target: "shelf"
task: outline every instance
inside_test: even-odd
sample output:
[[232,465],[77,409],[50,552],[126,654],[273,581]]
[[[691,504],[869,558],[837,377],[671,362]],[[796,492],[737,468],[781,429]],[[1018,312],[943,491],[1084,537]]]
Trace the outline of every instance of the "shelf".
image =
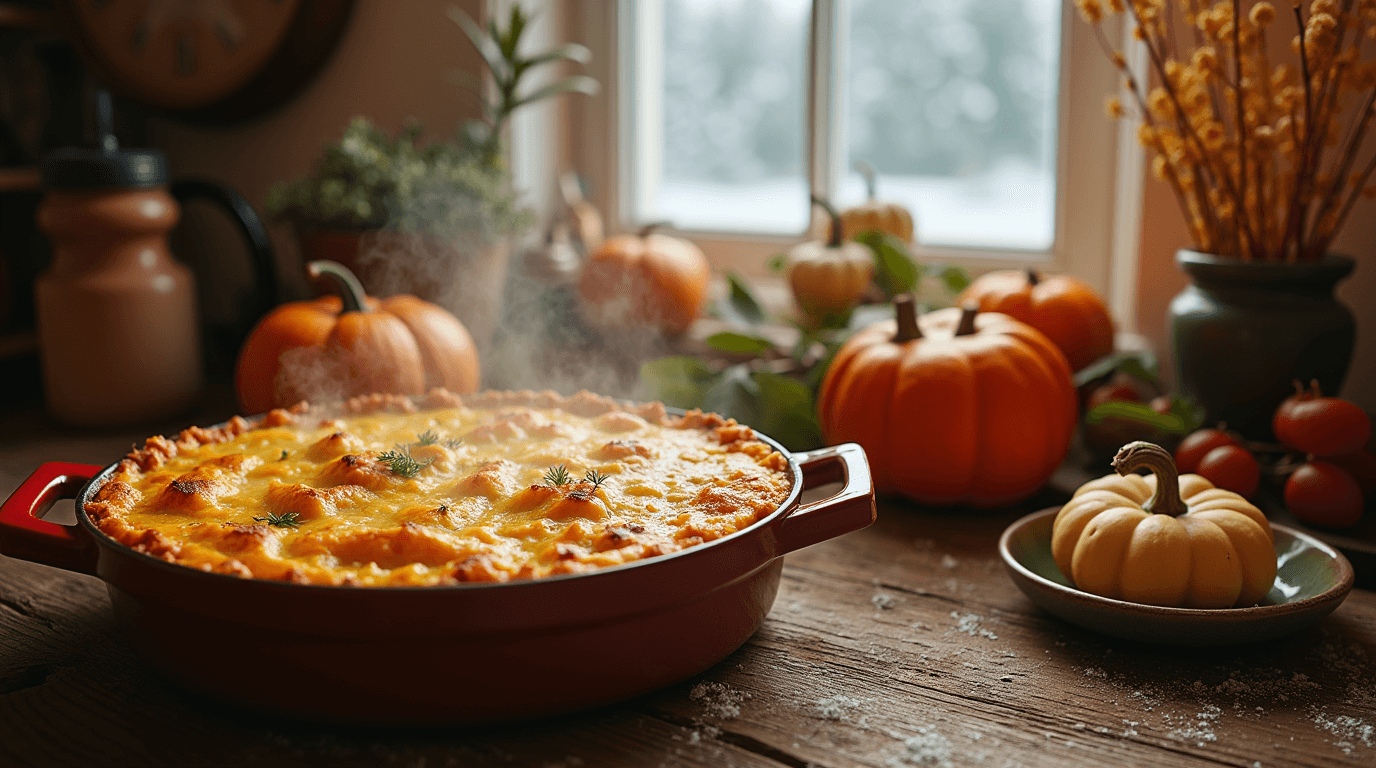
[[0,360],[17,357],[38,351],[39,345],[36,333],[31,331],[20,331],[16,332],[0,333]]
[[0,2],[0,28],[44,30],[54,27],[52,13],[24,5],[7,2]]
[[0,168],[0,192],[37,191],[40,187],[40,175],[37,167],[13,167],[11,168]]

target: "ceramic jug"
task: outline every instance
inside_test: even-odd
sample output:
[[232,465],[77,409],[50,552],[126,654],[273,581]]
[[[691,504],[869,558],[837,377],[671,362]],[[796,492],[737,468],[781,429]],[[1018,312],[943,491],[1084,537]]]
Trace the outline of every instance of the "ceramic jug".
[[171,256],[167,237],[181,215],[177,198],[204,196],[230,209],[254,250],[259,296],[271,304],[276,292],[270,245],[261,223],[242,197],[220,185],[200,180],[169,185],[167,157],[155,150],[122,150],[111,133],[109,97],[102,93],[98,99],[99,146],[92,148],[62,148],[47,156],[42,166],[43,199],[38,212],[39,224],[52,242],[52,264],[35,282],[36,314],[46,397],[50,411],[62,421],[81,426],[131,425],[176,415],[196,404],[202,388],[202,356],[194,274]]

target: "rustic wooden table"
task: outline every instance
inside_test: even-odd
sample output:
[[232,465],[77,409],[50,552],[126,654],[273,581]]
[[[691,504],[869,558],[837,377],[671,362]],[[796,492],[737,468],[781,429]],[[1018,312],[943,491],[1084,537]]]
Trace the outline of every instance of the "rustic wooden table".
[[[0,556],[0,765],[11,766],[458,766],[937,766],[1090,765],[1121,766],[1319,766],[1376,764],[1376,593],[1359,589],[1330,618],[1287,640],[1251,646],[1207,650],[1164,648],[1111,639],[1075,628],[1035,608],[1006,577],[994,547],[1001,529],[1034,506],[997,513],[936,512],[886,500],[871,528],[788,556],[774,609],[758,633],[731,656],[699,677],[620,706],[552,720],[493,728],[408,731],[332,727],[273,719],[224,707],[182,692],[145,671],[119,636],[104,587],[95,579]],[[149,429],[92,434],[59,427],[36,408],[0,411],[0,499],[44,460],[109,463]],[[290,686],[290,659],[283,659],[283,681]]]

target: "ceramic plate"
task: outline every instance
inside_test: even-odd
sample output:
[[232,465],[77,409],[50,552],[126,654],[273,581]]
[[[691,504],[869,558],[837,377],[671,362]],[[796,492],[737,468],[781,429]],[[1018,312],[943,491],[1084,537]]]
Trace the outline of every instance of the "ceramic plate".
[[1293,633],[1318,621],[1339,606],[1351,591],[1354,576],[1352,567],[1342,553],[1313,537],[1282,525],[1272,524],[1279,571],[1264,605],[1245,608],[1217,609],[1164,608],[1100,597],[1073,588],[1053,560],[1050,545],[1053,520],[1059,508],[1050,508],[1027,516],[1010,525],[1000,537],[999,550],[1009,575],[1036,605],[1069,622],[1105,634],[1141,641],[1190,646],[1224,645],[1260,641]]

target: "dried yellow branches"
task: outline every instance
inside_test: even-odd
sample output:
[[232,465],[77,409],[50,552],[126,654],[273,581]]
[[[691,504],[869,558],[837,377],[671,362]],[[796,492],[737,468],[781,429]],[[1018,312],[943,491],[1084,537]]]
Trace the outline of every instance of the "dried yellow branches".
[[[1139,141],[1154,152],[1153,174],[1173,187],[1199,250],[1245,260],[1298,261],[1322,257],[1360,196],[1375,197],[1376,153],[1364,160],[1365,140],[1376,113],[1376,61],[1363,58],[1364,47],[1376,49],[1376,0],[1311,0],[1307,18],[1298,0],[1294,0],[1292,51],[1299,65],[1269,62],[1267,35],[1281,34],[1277,10],[1268,0],[1253,0],[1245,13],[1240,0],[1075,0],[1083,18],[1093,26],[1100,45],[1123,75],[1134,102],[1131,106],[1111,97],[1106,108],[1111,117],[1140,115]],[[1102,30],[1102,21],[1111,14],[1127,14],[1135,37],[1145,43],[1157,85],[1148,90],[1142,87]],[[1176,32],[1188,30],[1190,44],[1181,46]]]

